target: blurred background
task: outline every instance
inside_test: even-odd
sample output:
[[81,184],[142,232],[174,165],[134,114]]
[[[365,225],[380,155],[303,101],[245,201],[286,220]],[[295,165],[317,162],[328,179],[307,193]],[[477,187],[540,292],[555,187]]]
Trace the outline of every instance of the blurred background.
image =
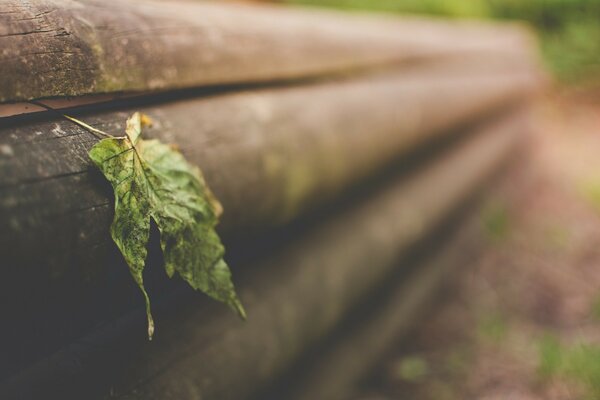
[[539,41],[541,57],[553,81],[540,98],[535,111],[535,131],[525,168],[509,177],[490,197],[481,218],[489,245],[482,255],[451,282],[431,319],[413,332],[409,341],[399,340],[396,352],[380,363],[356,395],[356,399],[600,399],[600,48],[600,0],[284,0],[288,3],[348,10],[352,12],[373,11],[396,15],[421,14],[443,18],[522,21],[534,29]]
[[600,80],[600,1],[596,0],[425,0],[282,0],[283,3],[308,5],[355,11],[371,11],[398,14],[420,14],[451,18],[510,20],[519,20],[529,23],[536,31],[539,36],[541,48],[546,65],[561,81],[570,84],[598,84]]

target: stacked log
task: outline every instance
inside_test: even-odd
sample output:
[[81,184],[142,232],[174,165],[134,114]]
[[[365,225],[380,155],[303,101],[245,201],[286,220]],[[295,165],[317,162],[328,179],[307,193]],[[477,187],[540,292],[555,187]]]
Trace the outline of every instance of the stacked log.
[[518,29],[507,29],[474,23],[461,26],[450,23],[423,21],[416,19],[373,18],[322,12],[292,12],[284,8],[241,4],[227,5],[204,2],[172,2],[167,6],[161,1],[133,1],[109,3],[91,2],[84,5],[66,0],[34,0],[30,1],[2,0],[0,4],[0,44],[3,73],[0,77],[0,101],[5,102],[57,96],[75,96],[123,91],[141,91],[302,79],[395,65],[443,56],[460,58],[483,54],[511,58],[517,62],[528,55],[529,37]]
[[[531,39],[521,27],[370,17],[262,6],[140,1],[109,5],[52,0],[21,2],[2,0],[0,19],[0,66],[0,115],[7,115],[0,126],[0,239],[5,277],[0,284],[0,312],[6,325],[0,334],[0,398],[90,398],[108,396],[147,399],[243,399],[265,390],[306,353],[335,332],[341,322],[391,276],[404,268],[408,255],[469,201],[521,145],[528,128],[527,105],[540,82]],[[157,335],[152,343],[145,342],[143,305],[108,232],[112,214],[112,193],[86,155],[97,139],[87,131],[51,112],[40,112],[29,100],[61,105],[90,104],[67,112],[106,132],[120,133],[129,114],[139,110],[151,116],[155,125],[143,134],[177,144],[188,160],[200,167],[225,211],[220,229],[249,318],[245,323],[159,273],[161,255],[150,247],[147,284],[157,306]],[[430,298],[442,272],[454,264],[436,261],[424,278],[408,278],[398,287],[409,287],[413,279],[423,291],[407,292],[406,326],[422,299]],[[336,395],[324,386],[315,393]]]

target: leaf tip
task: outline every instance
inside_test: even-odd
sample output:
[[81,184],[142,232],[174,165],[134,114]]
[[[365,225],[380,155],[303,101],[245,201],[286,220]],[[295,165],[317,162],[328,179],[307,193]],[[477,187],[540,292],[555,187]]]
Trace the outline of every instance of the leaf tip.
[[134,276],[143,294],[145,302],[147,319],[147,326],[148,340],[150,341],[152,340],[155,329],[154,321],[152,316],[149,296],[148,295],[143,285],[141,274],[139,276]]
[[152,317],[149,313],[148,316],[148,340],[151,341],[152,341],[153,336],[154,332],[154,322]]
[[240,299],[235,298],[232,305],[235,310],[239,316],[239,317],[245,321],[247,320],[247,315],[243,306],[239,300]]

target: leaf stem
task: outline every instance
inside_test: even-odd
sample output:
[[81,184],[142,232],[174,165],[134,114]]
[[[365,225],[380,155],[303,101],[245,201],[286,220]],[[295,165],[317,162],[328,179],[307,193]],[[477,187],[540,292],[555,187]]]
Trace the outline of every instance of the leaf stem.
[[73,122],[78,125],[94,134],[97,134],[105,137],[117,139],[126,139],[126,136],[115,136],[102,131],[87,124],[86,123],[75,118],[64,114],[61,114],[63,117]]
[[37,105],[48,110],[56,113],[68,120],[87,130],[93,134],[97,135],[104,137],[116,139],[127,139],[127,136],[116,136],[112,135],[93,127],[86,123],[68,115],[62,113],[57,110],[38,101],[32,100],[31,99],[30,103]]

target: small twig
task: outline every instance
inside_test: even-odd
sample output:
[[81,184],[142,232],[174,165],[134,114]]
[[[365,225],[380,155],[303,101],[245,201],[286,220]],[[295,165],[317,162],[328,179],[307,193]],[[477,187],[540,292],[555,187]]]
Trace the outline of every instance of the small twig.
[[127,139],[127,136],[115,136],[107,133],[91,126],[82,121],[68,115],[66,115],[51,107],[38,101],[32,100],[28,102],[41,107],[58,114],[64,118],[70,121],[87,130],[93,134],[98,135],[109,138],[120,139]]

